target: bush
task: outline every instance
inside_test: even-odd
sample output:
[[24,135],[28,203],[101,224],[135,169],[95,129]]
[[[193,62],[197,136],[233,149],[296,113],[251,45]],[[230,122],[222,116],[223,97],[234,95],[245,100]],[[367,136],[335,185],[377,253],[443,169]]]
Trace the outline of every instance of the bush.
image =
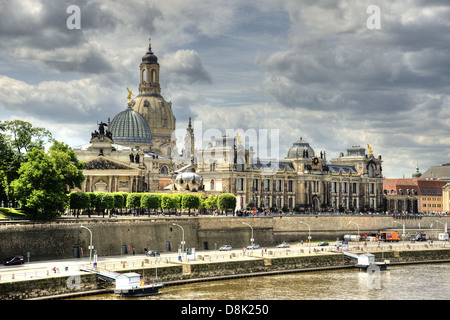
[[236,207],[237,199],[235,195],[227,193],[225,193],[220,195],[219,195],[217,203],[220,210],[234,210]]
[[144,194],[141,198],[141,208],[152,209],[158,209],[160,206],[160,199],[157,194]]
[[201,201],[200,200],[199,196],[191,194],[183,194],[182,198],[181,203],[182,208],[186,208],[189,209],[189,216],[190,214],[190,209],[198,209],[200,206]]

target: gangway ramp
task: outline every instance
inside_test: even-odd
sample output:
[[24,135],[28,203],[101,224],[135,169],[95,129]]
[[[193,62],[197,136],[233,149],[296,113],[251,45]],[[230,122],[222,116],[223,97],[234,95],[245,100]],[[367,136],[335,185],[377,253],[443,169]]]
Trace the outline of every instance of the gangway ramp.
[[344,256],[347,258],[352,259],[350,260],[355,260],[357,261],[358,259],[358,255],[353,253],[348,252],[344,252]]
[[80,268],[80,271],[83,271],[96,274],[98,277],[103,279],[109,281],[115,282],[117,277],[121,274],[116,272],[115,272],[104,269],[98,268],[94,268],[91,266],[84,266]]

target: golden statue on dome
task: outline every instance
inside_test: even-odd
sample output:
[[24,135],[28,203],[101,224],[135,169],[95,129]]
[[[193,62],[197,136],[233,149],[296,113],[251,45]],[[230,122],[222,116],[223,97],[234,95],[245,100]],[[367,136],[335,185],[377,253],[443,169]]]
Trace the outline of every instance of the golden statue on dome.
[[132,89],[131,91],[128,87],[127,89],[128,93],[127,99],[128,101],[128,105],[131,105],[132,104],[131,97],[133,95],[132,93]]

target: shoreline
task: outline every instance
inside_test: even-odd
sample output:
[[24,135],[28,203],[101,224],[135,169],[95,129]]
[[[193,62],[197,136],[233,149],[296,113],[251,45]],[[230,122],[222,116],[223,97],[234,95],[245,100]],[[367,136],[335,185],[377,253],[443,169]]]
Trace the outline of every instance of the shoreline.
[[[254,277],[270,276],[274,275],[299,273],[308,272],[317,272],[331,270],[340,270],[353,269],[358,270],[359,268],[354,265],[342,265],[338,266],[314,267],[305,268],[280,270],[264,271],[260,272],[240,273],[232,275],[228,275],[209,277],[192,278],[180,280],[175,280],[164,282],[164,286],[176,286],[194,283],[203,282],[222,281],[232,279]],[[104,289],[100,289],[81,292],[60,294],[51,296],[47,296],[25,299],[26,300],[42,301],[43,300],[62,300],[95,295],[113,293],[115,289],[111,288],[106,288]],[[410,261],[389,263],[388,266],[396,266],[396,267],[408,265],[427,264],[450,263],[450,258],[446,259],[432,260],[426,260]]]

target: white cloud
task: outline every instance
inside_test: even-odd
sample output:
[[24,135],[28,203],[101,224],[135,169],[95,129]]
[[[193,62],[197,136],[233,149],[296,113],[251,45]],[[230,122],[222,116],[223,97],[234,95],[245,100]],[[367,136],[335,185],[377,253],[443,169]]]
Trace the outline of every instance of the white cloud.
[[202,64],[199,54],[193,50],[178,50],[174,53],[167,53],[160,61],[164,68],[164,73],[167,78],[167,83],[179,83],[187,85],[190,85],[197,82],[202,83],[211,83],[211,77],[209,73]]
[[107,2],[78,1],[81,11],[81,30],[67,30],[67,2],[30,0],[26,2],[7,0],[0,14],[0,113],[38,122],[64,136],[70,145],[77,133],[88,138],[97,121],[105,121],[125,108],[127,86],[137,92],[139,81],[139,63],[147,48],[148,35],[152,37],[152,47],[160,62],[162,95],[171,102],[179,125],[185,125],[189,116],[202,121],[205,128],[280,128],[280,156],[301,136],[317,150],[326,150],[329,159],[350,146],[372,144],[375,152],[383,155],[385,175],[392,177],[410,174],[418,160],[423,168],[449,161],[449,95],[450,65],[447,58],[450,40],[449,5],[444,1],[412,0],[397,2],[382,0],[376,3],[381,9],[381,30],[366,29],[367,8],[373,1],[278,0],[244,1],[215,1],[187,0]]

